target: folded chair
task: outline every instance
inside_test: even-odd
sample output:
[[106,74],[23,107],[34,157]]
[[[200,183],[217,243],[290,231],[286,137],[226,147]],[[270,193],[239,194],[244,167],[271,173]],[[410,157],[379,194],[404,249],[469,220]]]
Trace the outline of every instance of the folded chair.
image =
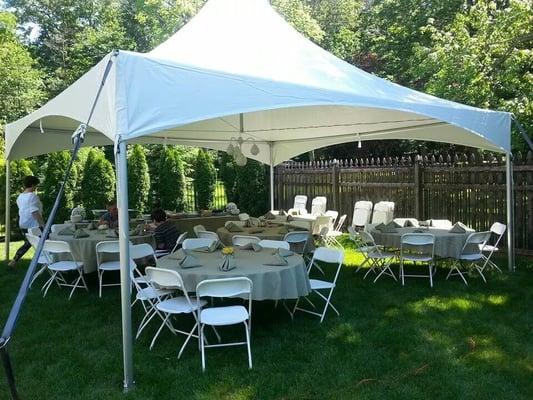
[[506,230],[506,225],[496,222],[490,228],[491,233],[495,235],[496,239],[493,245],[486,243],[482,245],[482,255],[485,262],[482,268],[483,270],[488,266],[501,272],[502,272],[498,265],[494,263],[491,259],[493,253],[499,251],[498,245],[502,238]]
[[365,279],[370,272],[379,272],[374,281],[375,282],[384,274],[392,277],[396,282],[397,280],[390,266],[392,262],[397,256],[393,253],[387,252],[381,249],[380,246],[376,245],[374,238],[369,232],[361,231],[359,234],[363,243],[365,243],[368,248],[366,255],[370,263],[370,268],[363,277]]

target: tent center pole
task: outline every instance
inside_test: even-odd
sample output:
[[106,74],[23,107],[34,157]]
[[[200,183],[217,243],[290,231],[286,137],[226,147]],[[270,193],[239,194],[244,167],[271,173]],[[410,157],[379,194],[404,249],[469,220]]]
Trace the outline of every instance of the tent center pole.
[[10,258],[10,247],[11,227],[10,204],[10,199],[11,195],[10,190],[11,172],[10,161],[6,159],[6,167],[5,174],[6,172],[5,193],[5,259],[7,262]]
[[274,175],[273,154],[273,143],[269,141],[270,161],[270,209],[273,210],[275,209],[274,204]]
[[129,244],[129,226],[128,203],[128,187],[127,164],[127,146],[125,142],[119,138],[119,142],[115,157],[115,161],[117,165],[117,190],[119,231],[120,265],[121,300],[122,320],[123,346],[124,380],[124,392],[128,392],[134,387],[133,370],[133,342],[131,316],[131,290],[130,267]]
[[513,181],[512,154],[509,151],[506,155],[506,203],[507,225],[507,238],[508,260],[508,267],[509,271],[515,271],[515,260],[514,237],[514,210]]

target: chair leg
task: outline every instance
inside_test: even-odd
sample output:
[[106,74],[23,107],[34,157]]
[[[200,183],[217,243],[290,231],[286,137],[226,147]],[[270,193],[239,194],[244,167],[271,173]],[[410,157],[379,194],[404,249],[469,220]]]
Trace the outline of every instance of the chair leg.
[[429,272],[430,286],[432,289],[433,285],[433,266],[430,262],[429,267]]
[[36,272],[32,278],[32,279],[29,285],[29,288],[31,288],[34,282],[47,268],[47,267],[45,264],[40,270]]
[[189,333],[187,337],[178,354],[178,358],[179,360],[185,348],[192,336],[193,336],[194,332],[197,328],[198,323],[196,321],[195,324]]
[[247,343],[248,361],[249,365],[249,369],[252,369],[252,364],[251,345],[250,341],[251,342],[250,338],[251,334],[248,324],[247,325],[246,321],[244,322],[246,337]]
[[153,347],[158,336],[163,328],[163,327],[167,325],[167,322],[170,316],[171,315],[166,315],[162,323],[151,342],[149,349],[151,350]]
[[98,272],[99,290],[99,298],[103,297],[102,296],[102,291],[103,275],[104,271],[100,270]]
[[404,279],[404,265],[403,260],[404,259],[400,260],[400,274],[402,286],[406,285],[405,284]]
[[200,343],[201,357],[202,370],[204,373],[205,369],[205,355],[204,336],[204,332],[203,334],[204,329],[204,325],[199,324],[199,333],[200,331],[199,339]]

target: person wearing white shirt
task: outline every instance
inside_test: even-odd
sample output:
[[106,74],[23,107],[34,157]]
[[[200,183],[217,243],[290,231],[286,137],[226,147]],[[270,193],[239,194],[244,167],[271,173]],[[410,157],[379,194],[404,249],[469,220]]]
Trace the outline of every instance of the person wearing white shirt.
[[24,243],[17,251],[14,258],[10,261],[9,266],[11,267],[15,267],[18,260],[31,248],[31,244],[27,240],[25,235],[30,228],[39,227],[44,227],[44,221],[42,215],[42,204],[36,193],[36,189],[40,182],[38,178],[34,176],[26,176],[24,179],[24,185],[25,189],[18,197],[16,202],[19,210],[19,226],[22,231],[24,239]]

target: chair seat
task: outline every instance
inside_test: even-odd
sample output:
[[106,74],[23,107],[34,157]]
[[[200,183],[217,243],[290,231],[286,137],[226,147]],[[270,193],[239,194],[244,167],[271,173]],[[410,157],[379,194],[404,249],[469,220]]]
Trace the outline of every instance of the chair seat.
[[49,262],[48,258],[42,254],[41,254],[38,259],[38,264],[48,264]]
[[331,282],[323,281],[322,280],[310,279],[310,283],[311,289],[315,290],[324,289],[330,289],[336,286]]
[[53,271],[68,271],[75,270],[79,268],[83,267],[83,262],[73,261],[58,261],[60,262],[56,262],[49,265],[48,268]]
[[200,314],[200,322],[204,324],[217,326],[222,325],[228,325],[240,323],[246,321],[249,317],[247,309],[240,305],[235,306],[215,307],[203,309]]
[[110,261],[102,262],[98,267],[99,270],[108,271],[119,271],[120,269],[120,261],[116,260],[118,261]]
[[144,276],[136,276],[133,280],[140,285],[148,285],[149,281],[150,282],[146,276],[147,275],[142,275]]
[[[185,297],[175,297],[170,299],[162,301],[156,305],[157,309],[165,313],[173,314],[188,313],[197,310],[197,302],[195,298],[191,298],[190,304]],[[202,306],[208,303],[204,300],[199,301]]]
[[144,288],[137,291],[136,298],[142,301],[155,299],[172,293],[173,291],[174,290],[166,289],[158,289],[151,287],[146,287],[148,288]]
[[463,254],[459,256],[459,260],[472,261],[480,260],[482,257],[482,255],[480,254]]
[[407,254],[409,255],[403,255],[403,259],[406,260],[416,262],[429,262],[433,260],[431,256],[425,255]]
[[486,246],[480,245],[480,250],[481,248],[483,252],[486,252],[499,251],[499,248],[491,245],[484,245]]

